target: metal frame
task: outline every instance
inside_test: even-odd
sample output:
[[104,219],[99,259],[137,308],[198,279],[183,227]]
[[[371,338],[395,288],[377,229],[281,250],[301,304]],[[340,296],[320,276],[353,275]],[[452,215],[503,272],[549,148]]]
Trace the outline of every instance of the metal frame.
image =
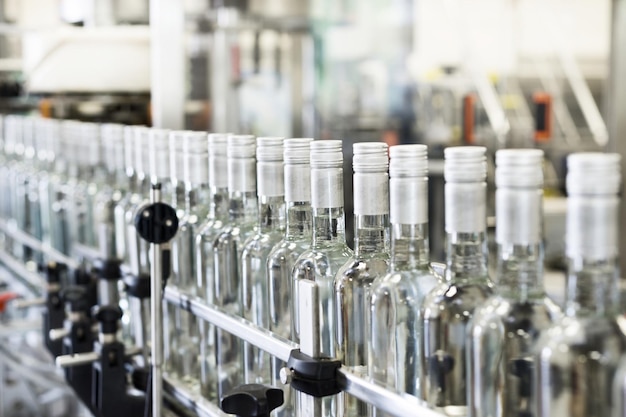
[[[167,285],[162,297],[169,303],[186,310],[203,320],[224,329],[243,340],[286,362],[292,352],[300,346],[242,318],[234,316],[215,306],[207,304],[199,298],[191,297],[173,286]],[[343,366],[337,371],[338,382],[343,391],[392,415],[399,417],[418,414],[423,417],[445,417],[444,415],[431,409],[422,401],[410,395],[396,393],[354,374],[347,367]],[[222,417],[227,416],[213,404],[199,396],[191,393],[180,384],[164,376],[163,381],[163,390],[202,417]],[[8,234],[18,242],[27,245],[53,259],[66,263],[72,260],[43,244],[28,234],[20,231],[9,230]],[[0,260],[6,267],[34,284],[45,288],[46,282],[36,274],[29,271],[19,262],[0,250]],[[7,233],[6,223],[0,220],[0,229]],[[435,270],[441,271],[443,264],[432,264]]]

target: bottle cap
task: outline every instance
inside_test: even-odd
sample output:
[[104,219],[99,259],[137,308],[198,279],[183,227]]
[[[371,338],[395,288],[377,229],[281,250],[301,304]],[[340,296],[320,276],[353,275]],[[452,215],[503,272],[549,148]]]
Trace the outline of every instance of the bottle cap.
[[134,142],[135,172],[141,175],[147,175],[149,167],[149,129],[144,126],[134,126],[133,129]]
[[209,172],[209,180],[211,186],[219,188],[226,188],[228,185],[227,151],[228,136],[227,134],[209,134],[208,137]]
[[178,182],[184,182],[184,137],[185,131],[170,131],[169,136],[170,162],[170,174],[173,179]]
[[486,158],[486,148],[478,146],[460,146],[458,147],[449,147],[444,150],[444,156],[445,160],[444,169],[444,177],[447,182],[456,182],[460,183],[469,182],[482,182],[486,180],[487,169]]
[[284,142],[284,153],[283,157],[286,164],[309,164],[310,162],[311,144],[313,140],[312,138],[293,138],[291,139],[286,139]]
[[284,137],[258,137],[256,143],[257,144],[256,151],[257,162],[283,161],[283,151]]
[[170,165],[169,160],[170,156],[169,147],[169,130],[155,128],[151,128],[149,132],[149,155],[150,165],[149,170],[151,176],[160,179],[169,179],[171,175],[170,170]]
[[184,152],[184,181],[193,184],[206,184],[209,182],[208,165],[208,134],[205,132],[197,132],[187,131],[184,136],[183,146]]
[[621,181],[621,155],[614,153],[575,153],[568,156],[567,160],[568,172],[566,179],[567,190],[569,195],[613,195],[619,192]]
[[390,161],[389,170],[391,178],[404,177],[422,177],[427,176],[428,172],[427,146],[419,144],[410,144],[406,145],[397,145],[389,148]]
[[255,137],[251,135],[230,135],[228,138],[227,154],[228,158],[255,158],[256,154],[256,146]]
[[543,186],[543,171],[542,167],[544,154],[542,150],[536,149],[504,149],[496,152],[496,170],[495,177],[497,187],[522,188],[534,188]]
[[339,140],[321,140],[317,141],[312,141],[310,145],[310,162],[312,168],[331,168],[342,167],[343,163],[342,142]]
[[387,172],[389,164],[388,149],[388,145],[381,142],[365,142],[363,143],[357,143],[353,144],[353,168],[355,173],[382,172]]

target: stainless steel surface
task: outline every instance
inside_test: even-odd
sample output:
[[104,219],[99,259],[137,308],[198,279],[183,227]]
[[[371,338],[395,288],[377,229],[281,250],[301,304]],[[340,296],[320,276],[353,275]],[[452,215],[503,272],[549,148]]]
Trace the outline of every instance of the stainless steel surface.
[[99,359],[99,354],[95,352],[87,352],[89,353],[84,353],[69,355],[63,355],[56,358],[55,362],[58,367],[65,368],[76,366],[84,365],[93,363]]
[[68,257],[38,240],[34,237],[26,233],[2,219],[0,219],[0,229],[3,233],[8,235],[13,239],[31,248],[44,254],[49,259],[66,265],[70,268],[76,268],[80,265],[73,259]]
[[339,382],[344,391],[376,407],[377,409],[398,417],[412,416],[429,417],[442,417],[442,414],[427,407],[425,403],[412,396],[406,395],[399,395],[353,374],[343,367],[338,371],[339,375]]
[[[163,341],[162,279],[163,271],[163,255],[161,251],[161,244],[152,243],[150,246],[151,260],[151,283],[150,287],[151,295],[150,304],[151,316],[151,339],[152,401],[152,408],[153,416],[157,417],[161,417],[163,405],[162,390]],[[161,201],[161,191],[160,186],[153,186],[151,190],[151,201],[153,204]]]
[[[621,154],[622,158],[622,172],[626,172],[626,140],[623,135],[626,131],[626,94],[626,83],[625,79],[626,69],[626,0],[612,0],[612,8],[611,59],[609,83],[607,88],[608,96],[608,104],[607,123],[609,135],[609,150]],[[626,271],[626,204],[621,204],[620,211],[620,222],[621,226],[620,241],[620,265],[621,271]],[[624,188],[621,193],[624,195]],[[624,181],[621,186],[624,187]]]
[[164,296],[165,300],[186,310],[198,317],[228,331],[230,333],[243,340],[252,344],[285,362],[289,359],[292,350],[298,348],[297,344],[280,337],[265,329],[260,328],[248,321],[244,319],[230,315],[223,310],[219,308],[206,304],[199,299],[191,298],[173,287],[166,286]]

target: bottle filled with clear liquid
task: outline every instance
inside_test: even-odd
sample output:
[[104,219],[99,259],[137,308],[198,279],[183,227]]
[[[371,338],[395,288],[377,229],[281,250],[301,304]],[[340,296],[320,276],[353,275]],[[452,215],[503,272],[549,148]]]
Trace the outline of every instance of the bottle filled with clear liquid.
[[[357,143],[353,145],[355,246],[353,256],[338,270],[335,278],[336,316],[336,346],[335,353],[342,363],[358,375],[367,376],[367,369],[370,314],[370,289],[373,282],[387,274],[389,259],[389,191],[388,162],[388,146],[383,143]],[[344,393],[338,414],[345,416],[363,416],[368,414],[369,405]]]
[[[335,356],[335,304],[334,281],[336,273],[353,255],[346,243],[345,229],[343,183],[343,166],[342,143],[338,140],[321,140],[311,142],[310,148],[311,178],[311,204],[313,212],[313,230],[311,247],[302,254],[295,263],[293,272],[294,288],[297,288],[299,280],[309,280],[316,283],[319,300],[319,334],[314,338],[320,341],[318,350],[322,357],[330,358]],[[330,416],[336,415],[336,397],[325,397],[314,403],[315,410],[309,415]],[[301,332],[311,332],[313,329],[300,329],[296,317],[292,339],[298,341]],[[297,415],[306,415],[311,412],[305,402],[302,409],[297,409]],[[298,291],[294,291],[293,299],[298,300]]]
[[[257,232],[244,243],[241,258],[241,271],[242,311],[243,317],[260,327],[269,329],[269,293],[267,264],[268,256],[274,245],[280,241],[284,233],[285,215],[284,190],[283,145],[284,138],[278,137],[259,137],[257,141],[256,155],[257,161],[257,193],[259,206],[257,228]],[[244,382],[249,383],[269,383],[271,379],[271,367],[269,354],[250,344],[244,342]]]
[[533,349],[540,333],[550,327],[561,316],[560,308],[546,295],[543,285],[542,204],[543,192],[543,151],[534,149],[507,149],[496,152],[496,239],[498,246],[498,257],[496,281],[496,294],[475,310],[469,329],[470,343],[467,357],[470,384],[468,394],[470,416],[498,417],[533,416]]
[[[393,391],[419,396],[419,342],[418,323],[420,307],[425,297],[442,281],[430,268],[428,248],[428,170],[427,149],[426,145],[398,145],[390,148],[390,197],[391,253],[390,272],[383,277],[376,279],[371,287],[370,343],[368,351],[369,376],[376,382]],[[377,410],[376,415],[381,415]]]
[[485,147],[452,147],[445,149],[444,171],[445,183],[445,220],[447,239],[447,267],[443,283],[428,294],[421,307],[419,326],[421,348],[420,355],[421,363],[420,394],[431,406],[450,416],[464,416],[467,412],[467,389],[470,382],[467,373],[467,331],[470,320],[476,308],[484,303],[493,294],[493,285],[488,275],[487,264],[486,225],[486,168]]
[[570,155],[567,160],[568,170],[566,181],[568,193],[566,227],[566,253],[568,264],[564,317],[553,326],[542,333],[536,347],[534,364],[537,405],[536,416],[604,417],[611,415],[611,409],[619,400],[613,397],[612,385],[620,359],[624,355],[625,337],[616,317],[619,312],[618,229],[619,192],[621,187],[620,158],[619,154],[580,153]]
[[[199,227],[202,222],[206,218],[210,204],[211,192],[209,185],[208,160],[208,137],[206,133],[196,132],[187,132],[184,137],[184,175],[186,195],[185,200],[185,213],[180,222],[177,234],[172,243],[172,283],[182,291],[192,296],[197,296],[200,290],[197,286],[195,252],[195,237],[199,231]],[[168,307],[169,317],[173,319],[174,326],[167,326],[171,332],[170,346],[174,375],[186,383],[194,390],[199,390],[200,372],[200,324],[194,315],[170,304]]]
[[[208,215],[198,228],[198,232],[195,237],[196,284],[199,290],[198,296],[208,303],[214,303],[216,281],[214,275],[214,244],[217,237],[227,224],[228,216],[228,181],[227,148],[227,135],[221,134],[209,134],[208,141],[208,153],[209,185],[211,197]],[[211,400],[217,400],[217,386],[215,352],[215,327],[207,322],[200,321],[201,374],[200,379],[201,392],[204,397]]]
[[[269,297],[269,329],[274,333],[287,339],[291,338],[297,303],[292,286],[292,274],[295,263],[300,255],[310,247],[312,224],[311,199],[310,144],[312,139],[303,138],[301,139],[287,139],[284,143],[284,170],[286,214],[286,231],[282,240],[273,247],[268,257],[267,266]],[[285,392],[285,404],[275,412],[279,416],[286,416],[292,414],[294,395],[288,386]],[[279,386],[280,376],[280,371],[286,364],[276,358],[272,358],[271,368],[272,378],[272,385]]]
[[62,153],[60,146],[60,122],[55,119],[39,119],[40,139],[40,143],[46,154],[41,157],[45,167],[42,175],[39,180],[38,191],[41,210],[41,225],[42,241],[51,247],[56,248],[54,245],[53,224],[55,221],[51,204],[51,200],[54,196],[52,190],[57,182],[58,178],[62,171],[61,167]]
[[[227,151],[229,204],[228,223],[215,240],[214,249],[214,274],[215,282],[214,303],[232,315],[241,316],[241,258],[244,242],[256,232],[257,217],[258,211],[256,185],[256,154],[255,137],[248,135],[231,135],[228,139]],[[243,382],[243,354],[241,340],[224,330],[216,328],[215,344],[217,375],[217,396],[221,398],[226,393]]]

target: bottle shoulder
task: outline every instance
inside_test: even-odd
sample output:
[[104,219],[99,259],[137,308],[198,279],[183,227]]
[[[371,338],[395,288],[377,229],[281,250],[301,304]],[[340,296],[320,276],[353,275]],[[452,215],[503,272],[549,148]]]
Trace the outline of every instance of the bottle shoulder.
[[305,242],[294,241],[290,240],[284,238],[280,241],[274,245],[267,258],[271,260],[278,261],[283,260],[287,258],[292,258],[294,263],[302,253],[308,249],[309,245]]
[[338,245],[328,250],[321,250],[318,248],[310,248],[306,250],[299,256],[294,265],[294,276],[313,280],[315,276],[322,276],[328,278],[334,278],[336,272],[352,256],[352,251],[345,245]]
[[409,299],[414,300],[420,305],[428,294],[441,283],[441,278],[429,271],[414,270],[416,271],[398,271],[390,272],[383,276],[378,278],[373,282],[371,291],[372,297],[372,306],[386,299],[399,301]]
[[336,284],[339,288],[345,281],[360,280],[371,282],[378,278],[386,275],[389,269],[389,262],[388,258],[380,257],[374,257],[366,260],[356,258],[353,256],[339,269],[336,275]]
[[461,314],[469,318],[477,307],[486,302],[493,294],[493,285],[485,283],[471,283],[443,282],[436,287],[425,297],[422,309],[424,318],[435,317],[445,314]]

